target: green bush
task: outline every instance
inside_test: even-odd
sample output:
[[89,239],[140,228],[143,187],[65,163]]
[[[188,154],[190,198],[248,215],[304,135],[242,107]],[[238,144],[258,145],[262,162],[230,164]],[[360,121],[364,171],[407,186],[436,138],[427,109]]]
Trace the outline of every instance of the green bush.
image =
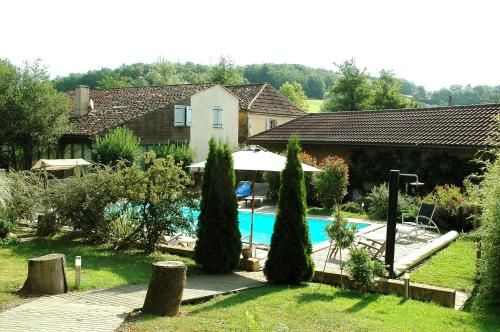
[[264,273],[269,281],[281,284],[295,284],[310,280],[314,272],[314,264],[311,257],[312,249],[306,218],[306,196],[303,170],[298,156],[300,146],[297,138],[291,138],[288,144],[286,165],[281,174],[281,183],[277,208],[277,213],[268,258],[265,264]]
[[12,230],[13,226],[11,221],[4,215],[3,215],[1,211],[0,212],[0,239],[6,238],[10,231]]
[[8,201],[11,199],[10,182],[6,175],[3,171],[0,170],[0,208],[5,207]]
[[379,261],[374,259],[373,261],[365,247],[355,247],[350,250],[350,257],[346,265],[347,266],[347,270],[352,280],[353,280],[363,285],[368,285],[373,281],[375,277],[380,276],[384,276],[385,272],[385,266]]
[[42,178],[37,174],[27,171],[12,171],[6,174],[9,181],[10,191],[11,195],[5,206],[8,217],[14,224],[18,221],[22,219],[30,221],[34,221],[39,213],[44,213],[46,209],[46,205],[44,201],[45,193]]
[[341,210],[346,212],[357,213],[362,213],[364,212],[360,204],[350,201],[341,205]]
[[188,144],[183,143],[179,144],[173,143],[168,144],[156,145],[153,149],[156,154],[157,158],[165,158],[168,156],[172,156],[176,164],[181,164],[184,168],[193,163],[196,156],[195,152],[190,148]]
[[123,247],[121,248],[126,248],[134,244],[129,240],[133,233],[134,227],[134,222],[139,219],[137,218],[138,210],[132,209],[130,205],[122,203],[111,204],[106,207],[104,216],[105,220],[105,223],[109,225],[109,236],[107,240],[112,246],[114,248]]
[[210,273],[223,273],[235,270],[239,264],[242,245],[240,232],[238,226],[238,205],[234,189],[235,179],[231,152],[227,144],[223,145],[217,144],[213,138],[209,142],[209,153],[203,176],[201,205],[197,231],[198,240],[195,249],[195,261],[206,271]]
[[38,216],[37,227],[36,235],[41,237],[45,237],[54,235],[59,231],[60,227],[57,220],[56,215],[53,213],[48,213],[46,214],[40,215]]
[[330,209],[337,204],[341,204],[344,197],[347,193],[347,188],[349,181],[348,167],[344,160],[338,157],[325,157],[318,166],[322,171],[314,174],[313,183],[321,203],[324,208]]
[[500,152],[497,152],[495,161],[487,166],[487,171],[482,183],[481,194],[483,202],[483,212],[481,218],[481,225],[479,229],[479,234],[481,241],[481,247],[482,257],[479,264],[480,274],[479,297],[481,306],[487,306],[496,307],[496,313],[500,305],[500,227]]
[[56,216],[61,223],[72,225],[75,230],[81,231],[83,236],[93,242],[105,242],[108,238],[109,228],[104,217],[106,208],[110,203],[115,203],[123,192],[120,187],[119,176],[108,167],[97,167],[90,173],[83,176],[73,176],[57,182],[49,188],[47,194],[49,197],[50,206],[54,209]]
[[134,135],[133,131],[125,127],[119,127],[111,130],[103,137],[97,136],[94,148],[93,149],[93,158],[95,161],[104,165],[117,166],[118,161],[122,161],[129,165],[135,162],[139,158],[142,153],[142,150],[140,146],[140,139]]
[[263,172],[263,180],[269,184],[268,191],[268,195],[271,200],[276,201],[278,201],[277,200],[279,196],[279,190],[281,183],[281,174],[278,172]]
[[[348,223],[347,219],[343,217],[342,213],[338,205],[333,218],[331,224],[326,227],[326,233],[333,243],[335,249],[339,249],[340,253],[340,259],[342,262],[342,250],[350,248],[355,242],[356,226]],[[343,264],[340,264],[341,274],[343,269]]]
[[436,211],[433,218],[440,229],[447,230],[470,231],[473,227],[472,220],[466,218],[474,211],[468,200],[459,187],[452,185],[446,185],[442,186],[437,186],[433,192],[425,197],[422,201],[436,204]]
[[[378,186],[374,186],[368,194],[366,198],[368,205],[367,211],[370,218],[376,220],[387,220],[387,214],[389,195],[389,190],[387,185],[388,184],[384,183]],[[418,198],[404,194],[398,193],[398,211],[404,212],[410,216],[417,215],[420,202]]]
[[[177,232],[192,233],[194,220],[183,213],[183,208],[193,206],[193,200],[185,186],[190,183],[190,179],[180,164],[176,164],[172,155],[165,158],[156,158],[154,152],[145,153],[144,163],[147,170],[144,170],[137,164],[124,168],[118,172],[122,190],[121,197],[125,197],[128,204],[123,206],[133,212],[124,216],[133,218],[133,231],[121,241],[120,248],[125,248],[135,241],[147,253],[154,252],[163,233],[172,234]],[[126,231],[125,223],[120,231]],[[115,222],[113,227],[117,226]]]

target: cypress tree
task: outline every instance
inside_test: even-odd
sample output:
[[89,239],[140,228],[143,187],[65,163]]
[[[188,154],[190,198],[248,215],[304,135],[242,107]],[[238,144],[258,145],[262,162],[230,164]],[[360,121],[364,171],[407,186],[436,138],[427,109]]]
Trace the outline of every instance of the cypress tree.
[[238,266],[241,252],[241,236],[238,225],[238,205],[234,189],[235,179],[231,152],[227,144],[223,145],[217,144],[213,138],[209,142],[209,152],[203,176],[201,206],[197,229],[197,235],[198,239],[195,250],[195,260],[207,273],[223,273],[235,270]]
[[312,249],[306,218],[306,197],[304,176],[301,164],[298,156],[300,149],[298,138],[292,137],[289,141],[287,149],[287,160],[285,168],[281,174],[281,184],[279,195],[277,215],[268,256],[265,266],[264,273],[269,281],[281,284],[297,284],[311,279],[314,272],[314,264],[311,257]]

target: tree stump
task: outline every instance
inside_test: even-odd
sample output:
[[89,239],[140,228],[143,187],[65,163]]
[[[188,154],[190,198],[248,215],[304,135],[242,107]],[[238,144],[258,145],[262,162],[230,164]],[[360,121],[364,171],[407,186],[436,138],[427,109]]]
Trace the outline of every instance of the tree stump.
[[177,261],[164,261],[153,263],[151,280],[148,289],[143,308],[143,313],[165,316],[175,316],[178,312],[182,299],[184,287],[186,283],[186,272],[187,268],[184,263]]
[[60,294],[68,292],[67,282],[65,272],[65,255],[61,254],[51,254],[34,258],[28,260],[28,276],[21,291],[38,294]]

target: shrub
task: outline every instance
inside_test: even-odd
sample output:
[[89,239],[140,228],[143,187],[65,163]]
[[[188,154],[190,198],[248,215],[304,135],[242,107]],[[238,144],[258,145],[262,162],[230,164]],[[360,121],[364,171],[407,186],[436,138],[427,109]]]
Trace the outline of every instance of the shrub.
[[30,221],[34,221],[39,213],[43,213],[46,209],[44,202],[44,195],[45,191],[43,187],[43,182],[40,176],[34,173],[27,171],[13,171],[6,174],[9,181],[10,191],[11,195],[5,206],[6,211],[8,218],[14,224],[21,219],[24,219]]
[[362,247],[358,247],[350,249],[350,257],[347,263],[347,269],[350,275],[351,279],[361,284],[366,286],[372,282],[376,276],[383,276],[385,273],[385,267],[380,261],[376,260],[372,260],[366,248]]
[[[130,245],[130,241],[137,241],[140,247],[147,253],[154,252],[163,232],[170,234],[177,232],[191,233],[193,221],[190,216],[184,216],[183,209],[192,205],[192,201],[185,189],[189,182],[189,178],[180,165],[175,163],[172,155],[165,158],[157,158],[152,151],[145,154],[144,162],[146,170],[137,165],[121,169],[118,175],[122,182],[122,197],[126,198],[129,205],[127,209],[133,211],[122,220],[127,224],[126,217],[134,218],[132,233],[121,241],[120,249]],[[120,232],[126,230],[121,228]]]
[[288,144],[286,165],[281,174],[281,183],[277,208],[277,213],[268,258],[265,264],[264,272],[268,280],[276,283],[295,284],[312,279],[314,269],[314,264],[311,257],[312,249],[306,219],[306,197],[303,171],[298,156],[300,149],[298,138],[291,138]]
[[482,257],[479,263],[480,274],[479,297],[482,305],[496,307],[500,306],[500,241],[500,158],[500,152],[497,152],[497,159],[492,163],[487,166],[487,171],[484,178],[481,191],[483,202],[483,213],[481,219],[481,225],[479,229],[479,233],[481,241],[481,247]]
[[361,205],[352,201],[350,201],[341,205],[341,210],[346,212],[357,213],[363,213],[364,211],[362,209]]
[[169,155],[173,157],[175,164],[181,164],[184,168],[193,163],[196,155],[193,149],[190,148],[188,144],[183,143],[179,144],[174,143],[165,144],[156,146],[153,149],[156,154],[157,158],[165,158]]
[[452,185],[445,185],[443,186],[437,186],[434,191],[422,199],[427,202],[436,204],[436,211],[433,218],[440,229],[448,230],[453,229],[461,231],[468,231],[473,228],[472,221],[465,220],[472,212],[472,207],[469,203],[466,196],[461,191],[459,187]]
[[[313,182],[314,174],[313,172],[304,172],[304,177],[306,192],[306,198],[307,204],[312,205],[318,205],[318,195]],[[302,151],[299,154],[299,158],[301,162],[314,167],[319,167],[316,158],[315,158],[306,152]],[[279,186],[278,189],[279,191]]]
[[119,184],[119,176],[112,171],[110,167],[96,167],[93,172],[82,176],[74,176],[63,180],[56,183],[48,189],[49,200],[59,221],[64,224],[71,224],[75,230],[81,231],[83,236],[93,242],[105,242],[108,238],[109,225],[105,221],[104,215],[107,206],[112,203],[116,202],[122,193]]
[[54,213],[46,213],[48,214],[40,215],[38,216],[37,227],[36,235],[42,237],[50,236],[55,235],[60,228],[57,221],[56,216]]
[[128,165],[132,164],[139,158],[142,153],[142,150],[140,146],[140,140],[130,129],[123,127],[117,127],[119,128],[112,129],[103,137],[97,135],[93,153],[93,159],[97,162],[106,165],[116,166],[118,161],[122,160]]
[[323,207],[330,209],[337,204],[341,204],[342,200],[347,193],[347,189],[349,177],[347,165],[342,158],[336,157],[325,157],[318,166],[323,171],[314,174],[313,180],[314,186],[318,194],[319,199]]
[[[368,194],[366,198],[368,205],[367,211],[370,218],[376,220],[387,220],[387,214],[389,194],[388,184],[384,183],[378,186],[374,186]],[[415,197],[404,194],[398,193],[398,210],[403,211],[410,216],[417,214],[419,205],[419,199]]]
[[5,212],[2,212],[0,209],[0,239],[6,238],[10,231],[12,230],[13,226],[12,222],[7,217]]
[[7,203],[11,198],[10,185],[9,180],[3,171],[0,171],[0,208],[5,207]]
[[238,205],[234,189],[235,181],[231,151],[227,144],[223,145],[217,144],[213,138],[209,142],[209,153],[203,176],[201,205],[197,231],[198,239],[195,249],[195,261],[202,266],[205,271],[212,273],[230,272],[238,267],[241,253],[241,236],[238,226]]
[[138,218],[139,211],[124,202],[113,204],[111,204],[106,207],[104,218],[107,225],[109,225],[109,236],[107,241],[111,244],[114,249],[119,247],[126,248],[133,245],[133,241],[128,241],[132,236],[134,229],[134,223]]
[[263,180],[269,184],[268,191],[268,195],[271,200],[277,201],[277,200],[279,196],[279,190],[281,183],[281,174],[278,172],[267,172],[267,171],[263,173]]

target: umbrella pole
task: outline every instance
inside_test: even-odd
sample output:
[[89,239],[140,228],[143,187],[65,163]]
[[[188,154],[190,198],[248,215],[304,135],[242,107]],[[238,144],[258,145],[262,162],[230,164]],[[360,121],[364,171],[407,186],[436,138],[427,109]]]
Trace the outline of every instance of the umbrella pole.
[[250,227],[249,246],[251,252],[252,252],[253,240],[253,231],[254,219],[255,199],[255,188],[256,176],[256,172],[254,169],[253,173],[252,190],[252,198],[251,223]]

